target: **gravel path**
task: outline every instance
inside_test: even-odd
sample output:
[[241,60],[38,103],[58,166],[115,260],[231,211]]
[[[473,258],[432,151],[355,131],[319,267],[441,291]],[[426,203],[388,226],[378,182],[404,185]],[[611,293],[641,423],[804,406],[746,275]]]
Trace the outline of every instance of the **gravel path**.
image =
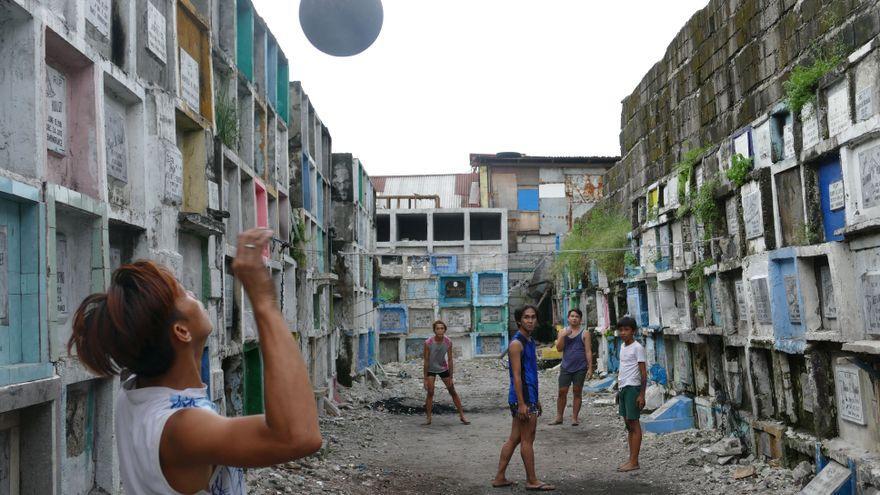
[[[471,426],[460,425],[446,390],[438,380],[433,426],[420,426],[424,419],[421,368],[416,362],[386,365],[385,388],[374,389],[360,383],[342,393],[347,403],[340,418],[321,418],[326,445],[319,454],[298,462],[267,469],[251,470],[248,474],[250,492],[258,495],[283,493],[406,494],[471,494],[524,493],[525,474],[517,452],[511,462],[507,478],[518,481],[518,487],[496,490],[489,486],[497,465],[500,447],[509,433],[511,419],[507,405],[507,372],[498,360],[474,360],[457,363],[455,381]],[[796,483],[791,471],[748,458],[734,458],[726,465],[719,465],[714,456],[705,455],[700,451],[722,437],[720,432],[691,430],[663,436],[644,435],[640,471],[618,474],[615,467],[626,459],[625,431],[610,394],[591,394],[581,413],[580,427],[570,426],[570,408],[564,425],[550,426],[555,406],[556,370],[541,371],[541,395],[546,415],[540,418],[535,447],[538,477],[557,486],[557,493],[575,494],[724,493],[796,493],[806,478],[803,472]],[[734,471],[749,472],[753,466],[756,474],[735,481]]]

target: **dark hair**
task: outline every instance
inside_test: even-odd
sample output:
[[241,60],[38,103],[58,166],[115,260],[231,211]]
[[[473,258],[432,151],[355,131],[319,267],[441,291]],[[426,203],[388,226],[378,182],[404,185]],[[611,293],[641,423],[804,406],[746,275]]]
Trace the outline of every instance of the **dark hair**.
[[629,316],[624,316],[617,321],[617,328],[624,327],[630,327],[633,331],[637,330],[638,326],[635,319]]
[[163,374],[170,368],[174,358],[174,352],[171,341],[170,326],[181,318],[174,301],[184,293],[174,275],[166,268],[151,261],[138,261],[132,264],[124,265],[114,271],[110,286],[106,293],[96,293],[89,296],[80,304],[73,317],[72,334],[68,342],[68,353],[75,347],[80,360],[89,369],[101,376],[111,376],[119,373],[122,368],[141,376],[151,377]]
[[580,318],[583,318],[583,314],[581,310],[576,308],[573,308],[568,311],[567,316],[571,316],[569,315],[573,312],[577,314]]
[[437,320],[432,323],[432,331],[434,331],[437,325],[442,325],[444,329],[444,330],[448,331],[448,327],[447,326],[443,320]]
[[527,304],[515,310],[514,314],[514,318],[517,323],[520,323],[524,314],[527,309],[531,309],[535,312],[536,318],[538,314],[538,308],[533,305]]

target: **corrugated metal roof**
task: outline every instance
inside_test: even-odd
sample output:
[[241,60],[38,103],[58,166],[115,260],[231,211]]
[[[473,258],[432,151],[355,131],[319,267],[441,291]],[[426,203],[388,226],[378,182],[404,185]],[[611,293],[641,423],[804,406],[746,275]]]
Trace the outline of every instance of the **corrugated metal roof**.
[[[416,194],[423,195],[439,195],[441,208],[459,208],[467,206],[471,182],[478,181],[478,174],[465,174],[413,175],[401,176],[375,176],[371,177],[378,195],[387,196],[399,196]],[[432,201],[426,200],[421,200],[413,204],[413,208],[429,208],[434,206]]]

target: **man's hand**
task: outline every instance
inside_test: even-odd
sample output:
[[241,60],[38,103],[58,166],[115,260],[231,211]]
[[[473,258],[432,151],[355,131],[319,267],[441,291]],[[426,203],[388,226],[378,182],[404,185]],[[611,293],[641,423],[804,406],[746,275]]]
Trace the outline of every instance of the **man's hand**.
[[543,409],[542,404],[539,400],[537,403],[538,414],[541,415],[543,414]]
[[524,421],[528,420],[528,407],[525,403],[521,403],[519,404],[518,405],[517,412],[517,416],[520,420]]
[[645,397],[643,394],[639,394],[636,401],[638,409],[640,410],[644,409],[646,401],[645,402]]
[[242,284],[251,302],[255,306],[275,303],[275,288],[263,259],[263,253],[266,246],[272,237],[272,230],[255,228],[245,231],[238,236],[238,242],[235,259],[232,264],[232,268],[236,277]]
[[587,375],[587,381],[589,381],[593,379],[594,377],[594,371],[591,369],[589,369]]

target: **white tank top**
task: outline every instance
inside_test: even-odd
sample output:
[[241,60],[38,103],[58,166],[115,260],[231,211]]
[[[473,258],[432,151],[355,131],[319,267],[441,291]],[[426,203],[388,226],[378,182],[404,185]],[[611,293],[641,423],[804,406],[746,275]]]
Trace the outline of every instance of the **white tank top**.
[[[206,387],[179,390],[163,387],[134,388],[137,376],[132,376],[124,382],[117,400],[116,431],[121,478],[126,493],[149,495],[179,494],[168,483],[161,469],[159,454],[160,439],[166,422],[171,415],[184,408],[197,407],[207,409],[216,413],[213,403],[208,399]],[[243,469],[217,466],[210,480],[207,491],[200,491],[197,495],[206,494],[242,495],[246,493]]]

